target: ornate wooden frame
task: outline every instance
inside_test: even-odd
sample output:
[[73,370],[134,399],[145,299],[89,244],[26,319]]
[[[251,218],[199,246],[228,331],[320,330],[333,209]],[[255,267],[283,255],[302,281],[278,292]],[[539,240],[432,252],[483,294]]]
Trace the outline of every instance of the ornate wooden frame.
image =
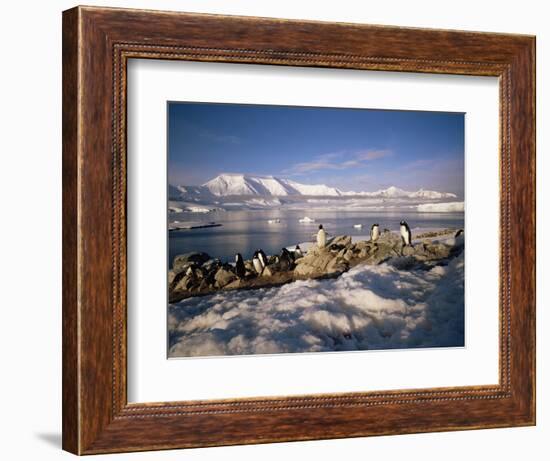
[[[535,425],[535,37],[528,36],[344,24],[86,7],[79,7],[63,12],[63,449],[83,454],[376,435],[528,425]],[[500,383],[495,386],[461,387],[232,400],[128,404],[126,397],[126,167],[126,63],[131,58],[206,61],[494,76],[500,79],[501,225],[509,231],[509,238],[501,235],[500,278]]]

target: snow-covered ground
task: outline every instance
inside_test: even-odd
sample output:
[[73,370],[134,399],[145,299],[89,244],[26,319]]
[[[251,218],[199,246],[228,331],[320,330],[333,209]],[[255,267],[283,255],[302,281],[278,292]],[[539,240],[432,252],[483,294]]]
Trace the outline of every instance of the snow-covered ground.
[[445,266],[438,266],[421,270],[401,270],[402,259],[376,266],[358,266],[336,279],[298,281],[279,287],[245,291],[224,292],[202,297],[191,298],[169,306],[170,357],[274,353],[335,351],[429,347],[464,346],[464,257],[463,253]]
[[419,204],[417,207],[417,211],[422,212],[464,212],[464,202],[446,202],[442,203],[433,203]]

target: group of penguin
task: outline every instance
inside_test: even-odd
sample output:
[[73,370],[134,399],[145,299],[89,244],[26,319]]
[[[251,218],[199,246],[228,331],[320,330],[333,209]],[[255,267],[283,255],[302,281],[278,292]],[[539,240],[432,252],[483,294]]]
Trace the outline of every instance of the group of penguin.
[[[294,252],[290,252],[287,248],[282,248],[281,254],[273,257],[271,262],[277,265],[279,270],[284,271],[292,270],[295,260],[303,256],[300,246],[296,245]],[[265,252],[261,249],[257,249],[253,255],[252,262],[254,269],[257,274],[261,274],[269,262]],[[238,252],[235,257],[235,274],[240,278],[244,278],[246,273],[246,269],[242,255]]]
[[[410,229],[408,225],[405,221],[400,221],[400,233],[402,240],[404,246],[410,246],[412,241],[412,235]],[[326,233],[324,229],[322,224],[319,226],[319,230],[317,234],[317,244],[319,248],[324,248],[326,244]],[[379,224],[376,223],[371,226],[370,236],[373,243],[377,241],[380,235]]]
[[[287,248],[282,248],[281,256],[275,256],[274,262],[278,265],[280,270],[284,271],[289,270],[294,266],[295,260],[303,256],[300,246],[298,244],[292,254]],[[252,260],[253,267],[257,274],[261,274],[268,264],[268,259],[265,253],[261,248],[254,252]],[[405,221],[400,221],[400,233],[402,240],[404,246],[410,246],[412,241],[410,228]],[[246,273],[246,269],[242,255],[238,252],[235,257],[235,274],[240,278],[244,278]],[[318,247],[323,248],[326,246],[327,238],[326,232],[321,223],[316,238]],[[371,225],[370,237],[372,242],[376,243],[380,235],[379,223]]]
[[[412,235],[409,226],[405,221],[400,221],[400,235],[404,246],[410,246],[412,241]],[[372,242],[376,242],[380,235],[379,224],[372,224],[370,236]]]

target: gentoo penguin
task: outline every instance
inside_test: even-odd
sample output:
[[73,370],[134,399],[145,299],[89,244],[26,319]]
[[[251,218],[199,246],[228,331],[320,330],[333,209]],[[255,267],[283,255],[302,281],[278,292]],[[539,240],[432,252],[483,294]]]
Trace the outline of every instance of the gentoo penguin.
[[268,260],[266,254],[262,251],[264,250],[260,249],[256,251],[257,256],[262,266],[262,268],[265,268],[267,266]]
[[294,258],[297,259],[302,257],[303,255],[302,251],[299,245],[296,245],[294,252]]
[[235,257],[235,263],[236,261],[235,269],[236,275],[240,278],[244,278],[246,271],[243,259],[241,254],[237,253]]
[[294,260],[292,255],[286,248],[282,248],[279,265],[280,265],[280,269],[283,271],[287,271],[292,269],[294,265]]
[[378,239],[380,234],[379,229],[379,225],[377,224],[373,224],[371,228],[370,236],[371,238],[371,240],[374,244]]
[[410,229],[408,225],[405,221],[401,221],[400,224],[400,232],[404,246],[410,246],[412,241],[411,233]]
[[252,261],[255,270],[259,275],[263,271],[263,267],[258,256],[258,253],[256,252],[255,251]]
[[317,234],[317,244],[319,248],[324,248],[326,244],[326,233],[324,229],[322,224],[319,225],[319,230]]

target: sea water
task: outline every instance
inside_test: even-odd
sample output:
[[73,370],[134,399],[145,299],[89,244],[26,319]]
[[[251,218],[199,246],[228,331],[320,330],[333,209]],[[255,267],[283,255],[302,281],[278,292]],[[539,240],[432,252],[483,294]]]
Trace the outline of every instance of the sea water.
[[[233,262],[236,253],[241,253],[244,259],[251,259],[255,250],[261,249],[268,255],[280,253],[283,247],[292,247],[302,242],[314,242],[319,224],[323,225],[329,237],[338,235],[363,236],[368,240],[371,224],[378,223],[381,231],[387,229],[398,232],[400,220],[405,220],[413,232],[425,229],[464,228],[464,213],[421,213],[414,211],[372,211],[296,210],[242,210],[238,211],[214,211],[203,214],[184,212],[169,215],[171,220],[177,220],[181,223],[201,221],[205,223],[214,222],[222,225],[217,227],[189,229],[169,232],[168,259],[170,268],[175,255],[196,251],[205,252],[213,258],[218,258],[224,262]],[[314,219],[314,223],[300,223],[299,220],[305,216]],[[270,223],[267,221],[279,219],[279,223]],[[353,227],[358,224],[362,224],[361,228]]]

